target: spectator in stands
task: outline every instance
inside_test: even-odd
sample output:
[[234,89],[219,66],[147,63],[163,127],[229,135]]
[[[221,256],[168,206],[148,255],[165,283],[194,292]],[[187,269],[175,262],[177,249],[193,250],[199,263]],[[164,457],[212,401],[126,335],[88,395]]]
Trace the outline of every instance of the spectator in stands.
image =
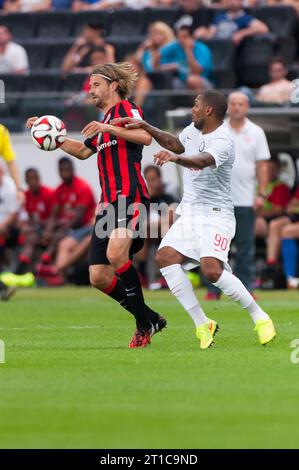
[[[157,273],[157,267],[154,258],[162,237],[164,236],[169,228],[173,223],[175,215],[175,211],[177,204],[173,197],[165,191],[165,186],[163,182],[160,168],[155,165],[148,165],[144,171],[144,175],[151,200],[151,207],[148,219],[148,236],[145,242],[143,249],[138,253],[137,258],[143,282],[151,288],[157,281],[156,277]],[[161,282],[160,275],[159,276],[158,284]],[[158,285],[155,287],[162,287]]]
[[211,88],[211,83],[210,81],[213,68],[213,60],[211,52],[208,46],[200,41],[192,39],[192,29],[188,26],[183,26],[176,32],[177,41],[165,46],[161,50],[161,69],[168,70],[174,70],[177,74],[177,80],[174,86],[181,88],[185,87],[194,90],[198,90]]
[[51,11],[51,0],[4,0],[4,13],[27,12],[36,12]]
[[[68,237],[71,239],[73,244],[83,240],[88,235],[91,233],[92,229],[91,225],[95,208],[95,202],[92,190],[88,184],[83,180],[75,175],[75,170],[72,161],[66,157],[62,157],[59,161],[59,171],[62,182],[54,192],[54,203],[52,211],[43,233],[43,242],[48,245],[47,249],[40,258],[42,262],[38,267],[37,272],[39,275],[45,273],[45,265],[52,263],[54,258],[58,244],[63,238]],[[60,253],[60,257],[68,257],[69,246],[64,246],[63,253]]]
[[5,73],[26,74],[29,70],[29,66],[27,54],[24,48],[20,45],[12,41],[13,37],[9,26],[0,23],[0,73],[5,74]]
[[268,28],[266,24],[243,11],[242,0],[227,0],[227,12],[216,15],[213,20],[212,24],[208,27],[202,27],[197,32],[197,37],[205,39],[217,38],[222,39],[231,39],[235,46],[239,46],[242,41],[247,37],[259,34],[264,34],[268,32]]
[[[98,46],[93,48],[90,52],[89,57],[89,61],[87,65],[86,66],[76,67],[72,70],[72,73],[83,73],[90,74],[96,65],[100,65],[104,64],[108,62],[105,48],[101,46]],[[89,76],[88,78],[88,83],[89,81]]]
[[16,244],[17,236],[16,224],[18,212],[20,207],[17,198],[17,192],[13,181],[5,172],[4,164],[0,161],[0,265],[1,265],[7,245],[11,243]]
[[[267,263],[274,271],[279,262],[282,239],[291,240],[297,238],[297,232],[299,224],[299,185],[298,185],[293,196],[286,209],[286,214],[270,222],[267,250]],[[294,243],[284,243],[283,253],[285,259],[290,255],[285,253],[289,251],[291,245],[293,245],[293,254],[295,254]],[[292,274],[286,266],[286,271],[287,277],[296,277],[296,275],[293,271]],[[291,289],[293,284],[292,279],[288,279],[288,284]]]
[[285,213],[287,205],[290,200],[291,196],[290,188],[279,180],[279,175],[281,167],[281,163],[277,155],[272,155],[268,165],[269,177],[269,183],[266,188],[266,192],[267,196],[262,207],[258,209],[256,213],[255,232],[256,237],[265,238],[268,236],[269,223],[280,216]]
[[100,47],[104,49],[107,62],[112,63],[115,61],[115,50],[113,46],[109,44],[107,44],[104,38],[104,31],[103,26],[98,23],[89,23],[84,26],[81,36],[77,37],[73,45],[67,53],[62,64],[62,70],[64,73],[68,73],[90,65],[90,56],[93,52],[95,48]]
[[180,7],[179,13],[179,17],[175,24],[175,29],[179,29],[182,26],[187,26],[191,27],[194,38],[199,38],[197,34],[201,32],[200,28],[207,26],[206,22],[207,18],[206,16],[202,14],[204,6],[202,0],[178,0],[177,2]]
[[22,204],[25,200],[24,192],[21,186],[21,179],[19,170],[18,166],[16,162],[16,156],[11,144],[11,141],[8,129],[4,125],[0,124],[0,154],[5,162],[11,177],[15,184],[16,188],[18,201]]
[[37,250],[42,244],[42,234],[45,227],[51,214],[54,201],[54,191],[50,188],[41,184],[40,176],[37,169],[33,168],[28,168],[25,173],[25,178],[28,189],[25,193],[26,201],[25,208],[28,219],[20,221],[21,234],[23,235],[24,241],[23,249],[19,255],[19,261],[16,270],[16,274],[23,274],[32,271],[32,264],[37,254]]
[[[263,205],[267,197],[266,189],[269,183],[268,170],[268,161],[270,157],[270,152],[265,134],[262,128],[258,126],[248,119],[249,101],[247,95],[239,91],[230,93],[228,100],[228,112],[229,118],[227,123],[234,137],[235,149],[235,159],[232,171],[231,193],[236,219],[236,232],[234,240],[237,249],[235,270],[236,276],[240,278],[248,291],[252,293],[255,280],[255,214]],[[210,285],[207,300],[218,299],[220,292]],[[256,194],[256,178],[258,183],[258,190]]]
[[158,21],[153,23],[149,26],[148,35],[147,39],[145,40],[137,50],[136,55],[137,58],[142,65],[146,73],[151,72],[160,68],[160,54],[161,48],[175,41],[175,36],[172,29],[166,23]]
[[291,94],[294,88],[293,83],[286,78],[288,72],[287,65],[284,59],[280,57],[277,57],[272,59],[269,66],[269,70],[270,82],[262,86],[259,90],[257,94],[255,99],[260,102],[268,103],[283,104],[290,102],[291,98]]

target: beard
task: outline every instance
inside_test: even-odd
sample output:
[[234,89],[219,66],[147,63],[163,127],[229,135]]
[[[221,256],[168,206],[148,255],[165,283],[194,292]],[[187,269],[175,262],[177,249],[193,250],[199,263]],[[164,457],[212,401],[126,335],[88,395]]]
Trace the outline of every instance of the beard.
[[194,125],[196,129],[201,130],[203,129],[205,122],[203,118],[202,120],[201,120],[194,122]]

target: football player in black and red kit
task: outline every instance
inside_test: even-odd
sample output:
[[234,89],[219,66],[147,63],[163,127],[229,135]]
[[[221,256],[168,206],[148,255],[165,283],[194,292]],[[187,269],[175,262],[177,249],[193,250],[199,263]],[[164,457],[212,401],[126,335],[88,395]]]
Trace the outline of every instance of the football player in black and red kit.
[[[143,119],[143,111],[127,99],[131,95],[137,76],[130,63],[97,65],[90,77],[90,93],[95,106],[105,114],[101,122],[94,121],[85,126],[82,132],[86,139],[84,143],[68,138],[60,148],[78,159],[85,160],[97,152],[99,176],[102,193],[98,207],[96,221],[92,237],[90,251],[90,281],[92,285],[116,300],[135,317],[137,328],[129,346],[130,348],[143,347],[150,343],[152,335],[166,327],[166,320],[145,304],[143,294],[138,275],[132,263],[132,255],[140,250],[143,244],[143,239],[140,235],[141,215],[149,203],[149,196],[141,171],[142,150],[144,145],[150,145],[152,138],[144,129],[128,130],[123,125],[113,126],[109,124],[110,120],[122,117],[131,117]],[[104,231],[105,223],[111,227],[111,216],[113,220],[111,232]],[[28,118],[27,127],[31,127],[37,118]],[[136,238],[136,229],[139,234]]]

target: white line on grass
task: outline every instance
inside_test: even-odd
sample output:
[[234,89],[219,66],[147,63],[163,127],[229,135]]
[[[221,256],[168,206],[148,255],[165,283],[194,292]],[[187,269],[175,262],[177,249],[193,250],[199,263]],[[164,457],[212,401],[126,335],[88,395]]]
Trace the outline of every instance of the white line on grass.
[[87,325],[79,326],[75,325],[69,326],[49,326],[37,325],[39,326],[27,327],[0,327],[1,332],[2,331],[6,330],[5,331],[9,330],[18,331],[23,330],[21,331],[42,330],[52,330],[63,329],[61,330],[68,329],[78,330],[89,329],[101,329],[102,327],[103,326],[95,325]]

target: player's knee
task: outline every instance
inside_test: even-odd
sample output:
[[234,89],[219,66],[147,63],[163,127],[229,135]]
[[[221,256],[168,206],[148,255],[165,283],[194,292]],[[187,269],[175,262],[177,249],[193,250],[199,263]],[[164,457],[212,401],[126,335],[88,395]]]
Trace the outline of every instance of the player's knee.
[[162,249],[158,251],[155,256],[155,260],[160,269],[161,268],[168,266],[170,264],[172,264],[172,262],[169,258],[169,256],[166,249]]
[[216,283],[219,279],[221,275],[223,270],[222,267],[221,267],[217,265],[211,265],[213,266],[209,266],[201,267],[201,271],[204,276],[212,283]]
[[109,283],[110,279],[108,277],[104,272],[94,271],[91,270],[89,274],[90,284],[95,288],[102,291],[106,289],[109,285]]
[[128,261],[128,257],[126,253],[124,253],[120,250],[115,250],[111,251],[108,251],[107,253],[107,257],[109,261],[109,262],[114,269],[118,269],[122,266]]

